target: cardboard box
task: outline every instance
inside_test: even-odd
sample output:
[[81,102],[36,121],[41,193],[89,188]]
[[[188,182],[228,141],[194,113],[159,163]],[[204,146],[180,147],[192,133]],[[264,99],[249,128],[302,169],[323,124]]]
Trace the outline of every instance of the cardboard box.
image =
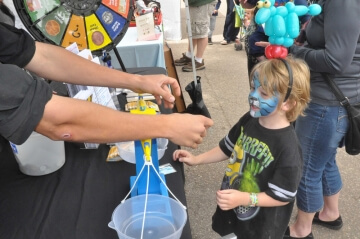
[[[178,82],[181,89],[181,86],[176,69],[171,49],[168,45],[166,41],[164,44],[164,53],[166,69],[168,74],[168,76],[175,78]],[[182,93],[182,89],[181,91],[181,95],[179,96],[175,96],[175,105],[177,112],[184,112],[186,108],[186,107]]]

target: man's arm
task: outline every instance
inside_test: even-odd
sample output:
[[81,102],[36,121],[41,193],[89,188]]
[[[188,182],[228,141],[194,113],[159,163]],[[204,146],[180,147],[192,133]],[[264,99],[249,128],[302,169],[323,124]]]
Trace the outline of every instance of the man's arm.
[[178,96],[180,95],[180,87],[176,79],[163,75],[154,75],[142,76],[128,73],[108,68],[78,56],[60,47],[44,43],[36,42],[36,50],[32,60],[24,67],[27,69],[43,77],[51,80],[75,84],[93,86],[104,86],[116,88],[123,88],[130,89],[138,93],[151,93],[156,97],[159,104],[160,96],[165,100],[165,107],[172,107],[175,99],[166,85],[171,85],[173,93]]
[[186,114],[152,115],[137,115],[118,111],[96,104],[86,101],[53,95],[51,100],[46,104],[43,117],[37,126],[34,130],[54,140],[61,140],[79,142],[105,143],[154,138],[167,138],[176,144],[189,147],[196,148],[202,141],[208,127],[212,126],[213,122],[212,120],[203,116]]

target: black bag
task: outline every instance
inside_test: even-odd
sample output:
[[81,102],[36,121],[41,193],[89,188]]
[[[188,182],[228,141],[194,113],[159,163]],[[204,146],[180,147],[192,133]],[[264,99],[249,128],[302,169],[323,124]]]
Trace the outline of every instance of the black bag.
[[330,77],[326,74],[322,74],[325,79],[327,84],[329,85],[337,99],[341,102],[340,103],[347,111],[349,122],[349,128],[346,134],[345,139],[345,149],[348,154],[352,155],[356,155],[360,153],[360,103],[355,104],[351,105],[348,100],[342,93],[338,87]]

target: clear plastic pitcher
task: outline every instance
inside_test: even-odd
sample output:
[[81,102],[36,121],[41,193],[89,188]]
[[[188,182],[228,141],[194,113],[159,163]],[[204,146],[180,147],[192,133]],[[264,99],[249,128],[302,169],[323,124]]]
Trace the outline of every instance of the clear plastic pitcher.
[[[118,237],[121,239],[178,239],[181,237],[182,231],[187,219],[186,209],[177,201],[169,197],[155,194],[148,194],[147,203],[145,207],[146,195],[136,196],[127,200],[119,205],[114,211],[112,215],[112,221],[107,225],[111,228],[117,231]],[[145,219],[144,214],[145,208],[146,206]]]
[[65,161],[65,152],[64,141],[54,141],[40,134],[33,132],[27,140],[23,144],[19,145],[11,144],[12,149],[19,166],[20,171],[26,175],[35,176],[39,176],[48,174],[53,172],[59,169],[64,165]]

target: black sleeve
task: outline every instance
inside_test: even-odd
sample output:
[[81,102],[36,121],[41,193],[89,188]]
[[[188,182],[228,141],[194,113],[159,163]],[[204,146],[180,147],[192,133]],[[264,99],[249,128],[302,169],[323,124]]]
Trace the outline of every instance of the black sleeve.
[[6,24],[4,23],[0,23],[0,62],[4,64],[13,64],[18,66],[22,68],[28,64],[34,55],[35,51],[35,42],[29,34],[25,31]]
[[22,144],[28,138],[42,118],[45,106],[52,96],[52,91],[49,85],[43,80],[39,78],[34,78],[24,70],[14,65],[0,64],[0,114],[0,135],[1,135],[8,140],[16,144]]
[[[280,154],[275,167],[275,171],[272,177],[268,183],[268,188],[265,192],[266,194],[275,199],[284,202],[290,202],[295,200],[295,198],[302,174],[302,165],[303,163],[300,145],[292,147],[288,147]],[[297,145],[295,144],[289,144],[290,145]],[[291,142],[291,139],[288,140]]]

